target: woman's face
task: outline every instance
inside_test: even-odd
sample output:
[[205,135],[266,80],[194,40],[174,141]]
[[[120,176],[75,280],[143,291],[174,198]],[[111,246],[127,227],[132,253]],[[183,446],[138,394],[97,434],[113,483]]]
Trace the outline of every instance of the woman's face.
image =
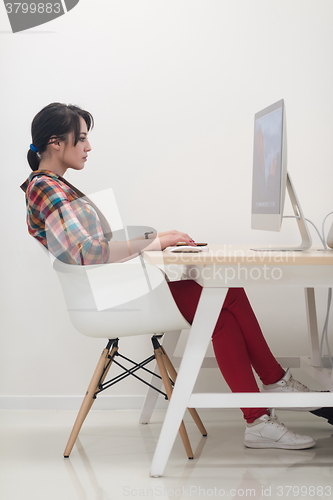
[[61,159],[64,168],[71,168],[75,170],[79,170],[83,169],[87,160],[88,156],[88,152],[92,150],[88,138],[88,132],[86,123],[82,117],[80,117],[80,134],[79,139],[76,145],[74,147],[74,134],[73,132],[69,134],[66,142],[62,142],[61,145],[62,146],[60,154]]

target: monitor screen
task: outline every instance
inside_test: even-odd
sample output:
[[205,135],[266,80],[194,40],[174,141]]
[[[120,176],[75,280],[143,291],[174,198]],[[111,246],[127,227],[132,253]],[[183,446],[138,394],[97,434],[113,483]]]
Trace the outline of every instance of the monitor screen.
[[280,230],[282,218],[285,184],[286,169],[283,152],[284,144],[284,102],[281,100],[276,103],[255,114],[254,135],[253,172],[252,195],[252,228],[257,229],[263,229],[276,231]]

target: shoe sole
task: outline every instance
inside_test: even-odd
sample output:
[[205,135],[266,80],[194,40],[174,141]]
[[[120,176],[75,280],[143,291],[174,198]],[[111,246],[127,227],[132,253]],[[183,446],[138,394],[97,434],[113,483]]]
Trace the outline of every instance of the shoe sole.
[[264,443],[254,442],[244,441],[244,445],[249,448],[262,449],[289,449],[291,450],[306,449],[314,447],[316,444],[315,440],[311,443],[301,445],[299,444],[289,445],[281,443],[275,442],[270,442]]

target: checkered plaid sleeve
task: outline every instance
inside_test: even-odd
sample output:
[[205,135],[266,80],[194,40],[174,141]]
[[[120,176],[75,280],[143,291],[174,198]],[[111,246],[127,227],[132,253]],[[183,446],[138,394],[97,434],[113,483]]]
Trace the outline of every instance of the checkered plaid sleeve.
[[45,236],[48,249],[58,258],[68,263],[85,265],[107,263],[109,254],[108,240],[104,236],[100,222],[96,212],[92,206],[87,202],[82,199],[78,199],[70,201],[57,182],[49,181],[39,180],[33,187],[29,194],[30,203],[39,209],[39,218],[44,220],[45,226]]

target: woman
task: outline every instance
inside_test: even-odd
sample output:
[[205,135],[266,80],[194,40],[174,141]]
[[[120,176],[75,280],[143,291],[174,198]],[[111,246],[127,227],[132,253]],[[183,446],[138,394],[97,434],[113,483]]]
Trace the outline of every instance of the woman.
[[[53,103],[40,110],[32,122],[32,141],[27,158],[33,172],[21,187],[26,193],[28,231],[60,259],[68,263],[82,265],[124,261],[135,256],[143,249],[149,250],[162,249],[180,242],[195,246],[193,239],[184,232],[171,231],[155,234],[147,233],[140,238],[124,242],[113,241],[111,229],[100,210],[80,191],[64,179],[67,169],[83,170],[91,148],[87,134],[93,126],[93,119],[90,113],[75,106]],[[232,392],[260,392],[251,369],[256,371],[264,385],[263,390],[267,392],[309,392],[308,388],[292,378],[289,369],[285,372],[273,356],[263,336],[259,325],[243,289],[229,289],[212,337],[214,350],[219,367]],[[242,408],[247,423],[244,442],[247,447],[262,448],[303,449],[315,446],[315,441],[309,436],[295,434],[279,422],[273,411],[261,408]],[[192,323],[201,292],[201,286],[190,280],[169,282],[170,290],[179,309],[188,322]]]

